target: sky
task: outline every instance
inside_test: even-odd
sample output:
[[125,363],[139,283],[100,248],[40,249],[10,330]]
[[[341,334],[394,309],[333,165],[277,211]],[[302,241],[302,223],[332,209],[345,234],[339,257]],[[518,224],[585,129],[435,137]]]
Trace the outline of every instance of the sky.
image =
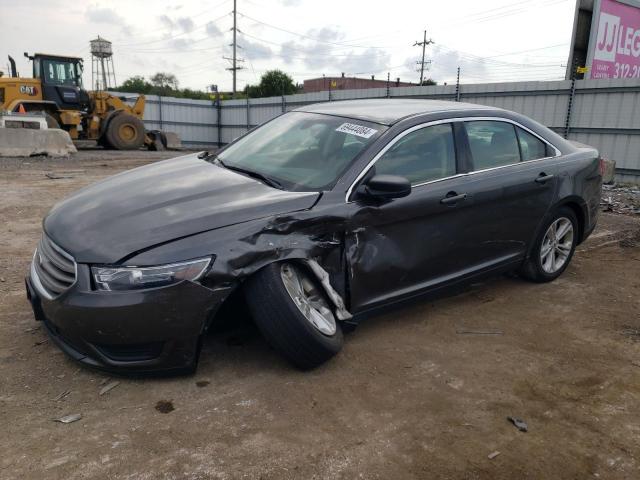
[[[461,68],[461,83],[562,79],[564,75],[572,33],[575,0],[442,0],[366,0],[237,0],[238,53],[243,69],[238,72],[238,89],[258,82],[261,74],[270,69],[279,68],[301,83],[304,79],[340,75],[386,78],[388,71],[392,79],[417,82],[419,77],[417,61],[421,58],[421,47],[413,45],[423,40],[423,30],[434,43],[426,48],[426,58],[431,61],[427,75],[439,83],[455,82],[457,67]],[[42,52],[78,56],[85,58],[85,85],[91,82],[89,41],[99,35],[113,42],[115,74],[118,83],[134,75],[150,76],[159,71],[174,73],[182,86],[203,90],[216,83],[223,92],[231,89],[230,62],[222,58],[231,55],[233,0],[88,0],[0,0],[0,70],[7,71],[7,54],[15,57],[21,76],[30,76],[32,67],[22,52]]]

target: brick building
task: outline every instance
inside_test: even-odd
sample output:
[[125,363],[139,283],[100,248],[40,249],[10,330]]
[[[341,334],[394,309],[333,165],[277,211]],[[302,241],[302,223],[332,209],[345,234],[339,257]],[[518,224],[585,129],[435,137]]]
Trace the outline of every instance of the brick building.
[[[331,90],[345,90],[356,89],[379,88],[385,88],[387,85],[387,79],[376,79],[374,75],[369,78],[346,77],[344,73],[339,77],[323,77],[305,80],[303,84],[303,92],[308,93]],[[416,85],[409,82],[402,82],[398,79],[390,80],[389,85],[392,87]]]

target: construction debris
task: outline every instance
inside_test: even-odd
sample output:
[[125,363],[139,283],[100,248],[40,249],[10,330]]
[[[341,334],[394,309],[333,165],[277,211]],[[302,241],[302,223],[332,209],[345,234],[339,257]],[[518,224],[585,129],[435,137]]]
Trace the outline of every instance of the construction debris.
[[74,178],[74,176],[72,175],[62,175],[50,172],[45,174],[46,177],[53,180],[60,179],[67,179]]
[[614,160],[604,159],[603,157],[602,162],[604,169],[602,177],[603,177],[603,183],[607,184],[614,182],[616,162]]
[[72,423],[81,419],[82,418],[82,414],[78,413],[74,414],[71,414],[64,416],[60,418],[54,419],[54,421],[66,424]]
[[603,185],[602,198],[600,204],[603,211],[631,215],[640,215],[640,186],[635,185],[613,184],[611,185]]
[[117,387],[120,383],[119,381],[112,381],[105,386],[100,390],[99,395],[102,396],[107,393],[111,390]]
[[526,423],[522,420],[518,418],[509,416],[508,415],[507,420],[514,424],[518,429],[519,430],[523,432],[527,432],[528,431],[528,427]]
[[499,455],[500,455],[501,452],[497,451],[494,451],[488,455],[488,459],[493,459]]
[[65,390],[53,399],[53,401],[57,401],[61,400],[71,393],[71,391],[69,390]]

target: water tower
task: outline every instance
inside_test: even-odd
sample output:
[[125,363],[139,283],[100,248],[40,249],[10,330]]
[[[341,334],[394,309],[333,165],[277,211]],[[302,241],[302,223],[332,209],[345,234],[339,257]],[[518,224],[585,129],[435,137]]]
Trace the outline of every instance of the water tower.
[[90,51],[92,58],[92,87],[98,91],[107,90],[116,86],[115,74],[114,70],[112,44],[111,42],[98,36],[96,39],[90,41]]

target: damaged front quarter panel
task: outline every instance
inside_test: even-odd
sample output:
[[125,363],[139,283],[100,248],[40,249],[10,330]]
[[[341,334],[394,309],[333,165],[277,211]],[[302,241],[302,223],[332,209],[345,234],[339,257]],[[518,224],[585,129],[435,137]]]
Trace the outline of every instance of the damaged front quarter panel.
[[345,256],[345,231],[348,225],[345,216],[330,214],[323,215],[318,208],[250,221],[197,234],[152,248],[127,259],[127,263],[139,265],[156,265],[171,262],[178,258],[188,259],[215,254],[215,261],[200,283],[215,291],[225,290],[228,297],[245,279],[270,263],[289,260],[297,261],[305,265],[317,278],[334,307],[336,317],[342,321],[350,321],[352,316],[348,309],[348,291],[347,268]]

